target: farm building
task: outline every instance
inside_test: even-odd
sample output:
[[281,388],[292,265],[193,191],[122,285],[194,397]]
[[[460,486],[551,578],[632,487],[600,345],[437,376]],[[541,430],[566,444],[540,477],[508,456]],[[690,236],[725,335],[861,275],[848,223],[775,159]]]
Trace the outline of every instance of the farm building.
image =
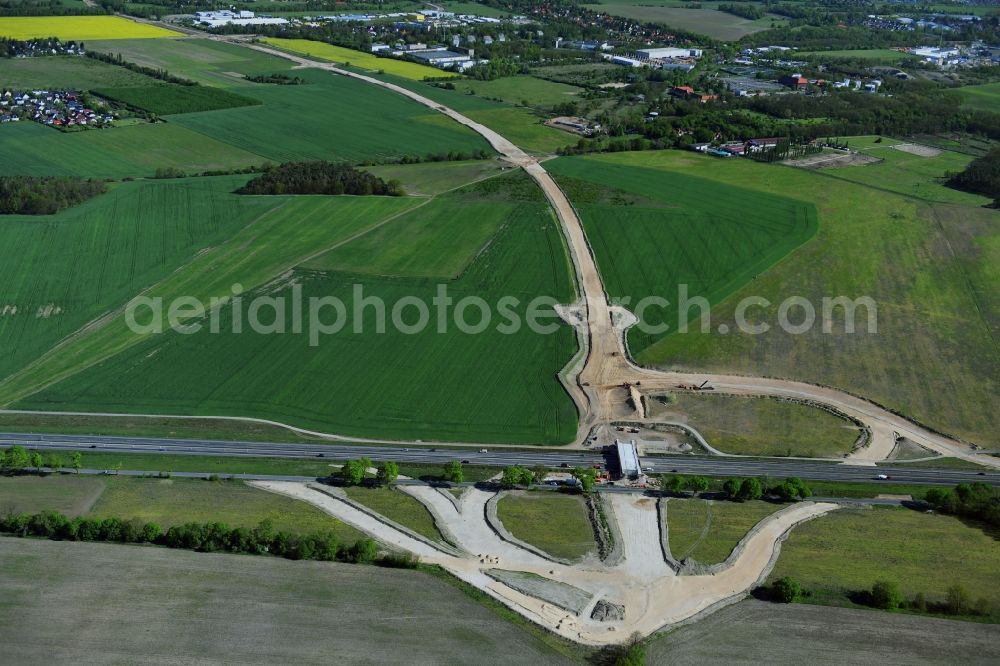
[[808,84],[808,80],[799,74],[794,74],[790,75],[785,75],[779,78],[779,83],[790,88],[801,90],[806,88]]
[[616,440],[615,445],[617,460],[621,476],[625,478],[633,479],[638,477],[641,471],[635,439],[627,443]]

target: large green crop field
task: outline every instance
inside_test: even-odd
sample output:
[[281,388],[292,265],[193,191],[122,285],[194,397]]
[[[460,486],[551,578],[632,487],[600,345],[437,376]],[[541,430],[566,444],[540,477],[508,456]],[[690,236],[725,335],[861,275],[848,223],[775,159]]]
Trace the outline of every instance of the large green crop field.
[[305,268],[397,277],[456,279],[505,221],[519,213],[517,209],[453,195],[413,210],[395,222],[368,233],[354,242],[334,249],[305,264]]
[[4,124],[0,129],[0,175],[67,175],[98,178],[122,178],[130,176],[152,176],[159,167],[172,167],[188,172],[242,168],[267,162],[267,158],[172,123],[146,123],[106,129],[65,133],[31,122]]
[[[711,333],[671,334],[638,354],[639,362],[662,367],[788,377],[839,387],[870,398],[940,429],[984,444],[995,442],[1000,417],[993,405],[1000,390],[1000,358],[996,344],[1000,323],[1000,298],[996,267],[1000,262],[1000,213],[985,208],[931,203],[802,170],[758,164],[742,160],[723,161],[680,152],[665,151],[588,157],[595,173],[604,174],[622,166],[660,169],[664,184],[671,182],[671,174],[709,179],[723,192],[733,185],[816,204],[820,226],[814,238],[713,308]],[[877,333],[868,333],[865,308],[859,308],[856,334],[844,333],[842,308],[835,313],[830,333],[819,323],[803,334],[784,333],[777,323],[778,304],[794,294],[807,298],[821,316],[823,297],[870,297],[877,303]],[[733,326],[736,305],[747,296],[765,297],[772,305],[748,310],[749,323],[768,323],[772,329],[758,335],[717,333],[718,324]],[[675,194],[664,188],[667,200]]]
[[19,90],[39,88],[71,88],[79,90],[87,90],[103,86],[118,86],[143,85],[155,82],[154,79],[127,69],[89,58],[73,56],[50,56],[42,58],[0,58],[0,79],[4,88]]
[[497,99],[509,104],[520,105],[526,102],[527,105],[549,107],[565,102],[571,102],[577,100],[584,89],[576,86],[544,80],[531,76],[522,76],[499,78],[493,81],[463,80],[454,83],[457,90],[486,98]]
[[[666,299],[672,304],[666,307],[651,306],[639,314],[651,328],[666,324],[671,332],[699,313],[695,309],[686,317],[678,307],[680,286],[685,285],[691,297],[700,296],[715,304],[734,292],[812,236],[816,228],[815,208],[793,199],[716,182],[676,171],[667,172],[622,165],[601,164],[589,159],[561,158],[546,165],[575,199],[605,281],[606,288],[611,299],[629,299],[633,308],[643,299],[651,297]],[[629,206],[602,202],[581,202],[583,191],[604,186],[648,198]],[[638,354],[662,337],[665,333],[645,332],[636,327],[629,331],[630,349]]]
[[296,70],[296,75],[308,80],[307,84],[292,86],[255,86],[250,93],[264,103],[258,106],[172,116],[171,121],[211,138],[219,140],[276,161],[314,160],[318,159],[354,161],[395,158],[453,151],[489,150],[488,144],[477,135],[435,112],[392,92],[361,82],[318,70]]
[[1000,107],[1000,82],[980,85],[970,86],[965,86],[958,88],[956,92],[962,97],[962,106],[968,108],[985,111],[994,112]]
[[876,64],[882,64],[891,65],[903,62],[919,60],[916,56],[892,49],[874,49],[837,50],[802,52],[796,54],[814,60],[831,59],[838,59],[861,60]]
[[[351,246],[376,250],[364,232],[394,231],[399,250],[377,254],[377,267],[405,266],[407,275],[452,275],[467,263],[459,278],[443,281],[454,300],[480,295],[494,306],[492,325],[482,334],[462,332],[452,323],[442,335],[435,324],[414,335],[389,324],[385,333],[378,333],[375,310],[367,307],[360,318],[312,348],[307,334],[264,335],[231,333],[230,308],[223,309],[222,334],[166,335],[137,340],[117,321],[80,339],[75,352],[61,354],[6,383],[5,398],[26,397],[45,386],[38,378],[67,378],[21,403],[32,408],[165,413],[219,414],[265,417],[312,428],[366,436],[474,441],[562,443],[575,436],[577,410],[555,377],[576,350],[570,328],[560,325],[554,334],[535,334],[525,326],[510,335],[495,330],[502,321],[495,303],[503,296],[518,298],[514,310],[523,314],[532,297],[545,295],[567,303],[574,299],[567,257],[557,226],[543,203],[503,200],[472,187],[463,197],[492,196],[491,207],[501,210],[470,231],[447,198],[429,203],[423,198],[303,198],[286,204],[222,247],[203,256],[153,290],[152,294],[222,295],[234,281],[252,288],[343,243],[345,263],[355,266]],[[297,270],[291,277],[302,285],[305,298],[331,295],[342,299],[352,314],[359,284],[365,295],[383,298],[389,310],[399,299],[416,297],[430,305],[438,290],[434,280],[333,271],[336,252],[326,256],[327,270]],[[455,261],[408,239],[430,228],[427,243],[460,256]],[[267,290],[279,296],[289,296],[289,279]],[[241,260],[247,243],[257,250],[252,260]],[[397,213],[419,204],[424,205],[407,215],[391,215],[389,205]],[[80,373],[88,359],[104,361]],[[466,320],[478,323],[478,310],[472,310]],[[457,245],[446,245],[447,238],[461,239]]]
[[[144,292],[149,298],[163,298],[166,304],[179,297],[193,297],[208,305],[211,298],[231,297],[234,284],[249,290],[265,285],[297,265],[387,220],[418,203],[419,199],[381,197],[247,197],[215,192],[217,198],[233,207],[250,206],[242,225],[194,255],[188,255],[186,262]],[[62,346],[57,354],[39,357],[20,372],[6,377],[0,384],[0,401],[7,401],[28,395],[58,378],[69,375],[141,342],[145,336],[131,332],[124,317],[115,316],[80,332]],[[179,197],[189,196],[188,188],[196,188],[216,179],[179,180]],[[48,265],[60,266],[51,259],[35,263],[32,274],[44,276]],[[228,191],[246,180],[245,176],[218,179]],[[126,234],[128,229],[115,229],[110,238],[103,240],[114,249],[120,241],[116,234]],[[122,301],[109,303],[109,307],[120,307],[140,289],[135,287]],[[68,270],[64,279],[67,284],[75,284],[75,276]],[[53,290],[52,303],[60,303],[60,290]],[[29,350],[39,354],[44,348],[29,344]],[[190,215],[199,216],[205,213],[192,206]],[[159,213],[164,216],[173,214],[168,207]],[[62,334],[77,330],[70,326]]]
[[787,23],[784,18],[774,15],[769,15],[757,20],[748,19],[707,7],[712,3],[700,3],[698,8],[691,8],[670,2],[659,2],[647,0],[611,0],[598,4],[583,5],[589,9],[644,22],[653,22],[705,35],[718,40],[736,40],[747,35]]
[[110,87],[104,87],[94,90],[97,95],[126,105],[130,107],[161,115],[207,111],[253,105],[261,103],[254,98],[218,88],[206,86],[192,86],[158,83],[160,84]]
[[56,343],[110,309],[123,305],[128,299],[171,273],[204,249],[220,243],[277,203],[257,198],[241,198],[228,193],[245,180],[246,176],[199,179],[195,181],[148,181],[117,184],[108,193],[50,217],[7,216],[0,228],[0,244],[7,249],[0,269],[0,377],[5,377],[44,353]]
[[291,69],[293,63],[289,60],[238,46],[204,39],[187,38],[185,39],[92,41],[87,43],[88,49],[122,56],[125,60],[149,67],[164,69],[175,75],[209,85],[226,87],[236,85],[247,85],[244,74],[280,72]]

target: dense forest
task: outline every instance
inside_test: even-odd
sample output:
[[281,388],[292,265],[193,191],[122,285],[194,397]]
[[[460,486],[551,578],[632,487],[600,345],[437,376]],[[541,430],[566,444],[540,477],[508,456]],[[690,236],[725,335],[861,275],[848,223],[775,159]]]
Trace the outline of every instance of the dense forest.
[[102,193],[106,190],[106,184],[102,181],[69,177],[47,177],[11,176],[0,178],[0,214],[49,215],[63,209],[74,206]]
[[994,200],[994,207],[1000,208],[1000,148],[994,148],[987,154],[971,162],[965,170],[951,177],[948,184],[954,188],[990,197]]
[[404,194],[398,181],[385,181],[367,172],[361,171],[349,166],[323,162],[298,162],[283,164],[252,180],[236,191],[240,194],[269,195],[300,194],[341,195],[368,195],[399,196]]

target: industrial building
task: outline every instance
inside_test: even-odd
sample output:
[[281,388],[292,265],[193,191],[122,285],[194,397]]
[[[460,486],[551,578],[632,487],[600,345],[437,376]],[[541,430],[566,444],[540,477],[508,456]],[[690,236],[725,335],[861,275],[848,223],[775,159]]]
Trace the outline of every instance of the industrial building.
[[247,26],[252,25],[282,25],[290,23],[287,19],[276,17],[258,17],[251,11],[244,11],[218,10],[214,11],[196,12],[196,22],[211,28],[233,25]]
[[472,64],[473,58],[466,53],[459,53],[442,48],[438,49],[413,52],[408,52],[406,55],[429,65],[440,68],[448,68],[456,66],[462,67],[468,64]]
[[678,58],[700,58],[703,50],[696,48],[660,47],[656,48],[638,49],[635,53],[636,58],[642,60],[656,60]]
[[619,469],[622,478],[635,479],[639,477],[641,470],[635,439],[625,443],[616,439],[615,446]]

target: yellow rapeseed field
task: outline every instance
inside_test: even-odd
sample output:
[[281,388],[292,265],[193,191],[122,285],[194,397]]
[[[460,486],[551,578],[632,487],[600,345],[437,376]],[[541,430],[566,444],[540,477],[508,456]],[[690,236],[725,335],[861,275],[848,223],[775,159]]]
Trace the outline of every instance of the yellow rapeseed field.
[[300,39],[264,38],[265,42],[283,49],[337,63],[349,63],[353,66],[373,70],[383,70],[387,73],[419,81],[427,77],[437,78],[458,77],[454,73],[415,63],[391,58],[379,58],[372,54],[316,41]]
[[63,40],[73,40],[77,41],[123,39],[179,37],[181,33],[115,16],[52,16],[50,17],[0,17],[0,36],[21,40],[44,37],[57,37]]

